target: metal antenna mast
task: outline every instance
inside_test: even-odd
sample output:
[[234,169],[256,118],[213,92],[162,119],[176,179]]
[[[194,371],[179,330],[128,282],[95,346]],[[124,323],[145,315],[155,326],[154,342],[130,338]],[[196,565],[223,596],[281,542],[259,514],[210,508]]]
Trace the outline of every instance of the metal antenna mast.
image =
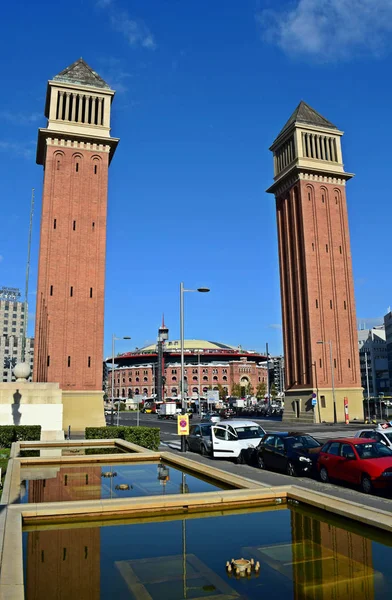
[[30,260],[31,248],[32,230],[32,226],[34,210],[34,197],[35,191],[32,187],[31,201],[30,220],[29,226],[28,247],[26,270],[25,290],[24,307],[24,314],[23,331],[22,344],[21,359],[22,363],[25,362],[26,339],[27,335],[28,313],[28,292],[29,280]]

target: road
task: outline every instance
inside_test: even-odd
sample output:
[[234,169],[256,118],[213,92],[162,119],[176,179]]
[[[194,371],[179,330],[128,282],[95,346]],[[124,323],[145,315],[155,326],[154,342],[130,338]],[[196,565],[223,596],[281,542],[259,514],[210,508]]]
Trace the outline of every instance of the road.
[[[355,488],[343,485],[325,484],[308,477],[293,477],[280,473],[264,470],[260,470],[250,465],[235,465],[232,461],[220,460],[215,460],[209,457],[203,457],[196,453],[188,452],[187,457],[204,464],[215,466],[225,471],[246,477],[262,483],[267,486],[275,486],[293,484],[312,490],[323,492],[338,498],[342,498],[380,510],[392,512],[392,494],[380,494],[368,496]],[[178,453],[180,446],[180,438],[177,434],[177,425],[176,421],[158,419],[156,415],[140,414],[139,422],[140,426],[159,427],[161,431],[161,450]],[[363,428],[363,424],[356,425],[352,424],[346,426],[342,424],[332,425],[318,424],[302,425],[295,426],[295,431],[301,431],[309,433],[321,441],[325,441],[333,437],[351,437],[358,429]],[[257,421],[267,432],[287,430],[287,425],[285,426],[279,421],[272,419],[257,419]],[[136,413],[122,412],[120,416],[120,425],[136,426]],[[200,423],[200,418],[195,414],[190,424]],[[110,416],[106,421],[110,425]],[[117,414],[114,422],[117,424]]]

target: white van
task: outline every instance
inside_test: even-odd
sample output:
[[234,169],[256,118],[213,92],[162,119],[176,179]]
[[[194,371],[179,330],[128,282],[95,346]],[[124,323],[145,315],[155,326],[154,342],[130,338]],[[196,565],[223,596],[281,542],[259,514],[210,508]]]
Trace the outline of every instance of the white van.
[[211,428],[212,436],[212,454],[214,458],[229,458],[233,459],[238,463],[244,463],[244,455],[243,451],[249,449],[257,447],[261,439],[267,432],[255,422],[250,420],[241,420],[231,420],[223,421],[215,425]]

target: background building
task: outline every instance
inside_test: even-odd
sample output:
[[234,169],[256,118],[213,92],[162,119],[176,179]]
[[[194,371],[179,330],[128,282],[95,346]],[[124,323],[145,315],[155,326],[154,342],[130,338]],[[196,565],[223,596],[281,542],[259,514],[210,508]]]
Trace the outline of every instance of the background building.
[[[21,295],[19,289],[2,287],[0,291],[0,357],[1,377],[0,381],[5,382],[16,381],[12,371],[14,367],[17,363],[22,362],[22,352],[25,321],[29,316],[25,313],[25,303],[19,300]],[[33,364],[34,342],[34,338],[26,338],[25,361],[29,363],[31,368]]]
[[[275,195],[277,215],[285,366],[285,403],[284,420],[331,421],[344,421],[344,399],[348,397],[350,418],[363,419],[363,397],[360,376],[354,292],[345,185],[353,175],[344,171],[341,143],[342,131],[302,101],[295,110],[271,146],[274,157],[274,184],[267,190]],[[313,393],[318,399],[317,406],[313,406]]]
[[390,382],[392,382],[392,313],[389,309],[389,311],[384,317],[385,337],[387,353],[388,369]]
[[[369,384],[369,397],[378,396],[380,392],[388,395],[390,391],[390,378],[388,368],[388,360],[386,336],[384,324],[371,329],[358,331],[358,337],[360,361],[361,379],[365,397],[367,397],[367,377]],[[367,360],[367,374],[366,371],[366,358]]]
[[[206,394],[209,389],[222,390],[228,395],[256,394],[257,391],[266,393],[267,371],[264,355],[225,344],[203,340],[185,340],[184,347],[185,369],[185,383],[188,387],[188,396],[195,399]],[[157,394],[158,363],[157,345],[153,344],[115,357],[114,386],[114,396],[125,398],[140,395],[150,397]],[[179,397],[181,374],[180,351],[180,340],[166,340],[164,346],[163,359],[164,397]],[[108,376],[108,389],[111,389],[111,369]],[[109,365],[113,359],[109,357],[105,360]]]

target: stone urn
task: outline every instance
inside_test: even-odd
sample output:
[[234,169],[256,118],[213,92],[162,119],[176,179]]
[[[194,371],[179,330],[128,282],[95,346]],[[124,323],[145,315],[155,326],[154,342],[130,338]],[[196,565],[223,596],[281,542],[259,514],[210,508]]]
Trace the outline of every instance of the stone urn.
[[26,383],[31,373],[31,370],[29,364],[25,363],[19,363],[14,367],[13,372],[14,375],[16,379],[16,383]]

